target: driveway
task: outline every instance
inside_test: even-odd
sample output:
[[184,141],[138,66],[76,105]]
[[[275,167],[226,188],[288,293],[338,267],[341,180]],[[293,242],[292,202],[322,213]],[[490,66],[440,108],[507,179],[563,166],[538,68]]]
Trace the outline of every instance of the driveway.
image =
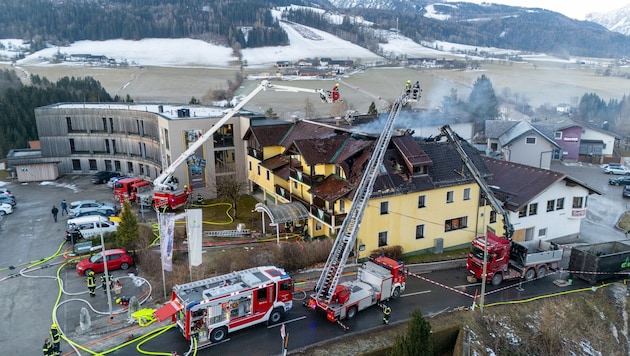
[[626,240],[625,233],[619,230],[615,227],[619,219],[624,213],[630,209],[630,200],[622,197],[622,191],[623,187],[608,185],[608,178],[619,176],[604,174],[601,166],[587,163],[568,163],[552,162],[551,170],[564,173],[582,182],[601,193],[601,195],[595,194],[589,196],[587,203],[588,208],[586,217],[581,221],[581,230],[578,242],[593,243],[620,240]]

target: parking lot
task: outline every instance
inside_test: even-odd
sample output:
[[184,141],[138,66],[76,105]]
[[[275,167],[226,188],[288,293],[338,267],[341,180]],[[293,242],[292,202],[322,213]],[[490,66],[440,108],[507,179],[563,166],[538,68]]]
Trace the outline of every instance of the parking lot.
[[[17,204],[13,213],[4,217],[0,230],[0,277],[1,281],[0,296],[4,302],[0,304],[0,313],[5,316],[0,323],[3,330],[16,332],[3,332],[0,336],[0,346],[3,354],[12,355],[37,354],[41,353],[41,346],[48,335],[52,318],[52,310],[58,299],[60,287],[56,277],[58,268],[65,261],[63,257],[57,257],[47,262],[46,258],[62,252],[69,246],[65,242],[65,224],[68,217],[59,213],[58,223],[53,222],[51,211],[54,204],[59,209],[61,200],[66,199],[69,203],[76,200],[91,199],[115,203],[111,189],[104,184],[91,184],[89,176],[65,176],[54,182],[20,184],[13,182],[1,182],[0,188],[8,188],[16,198]],[[85,280],[68,267],[61,272],[64,290],[80,298],[87,298],[87,290]],[[60,311],[62,317],[68,324],[59,326],[65,331],[69,330],[73,332],[79,322],[79,309],[85,306],[76,304]],[[99,310],[108,311],[107,300],[99,288],[94,303]],[[21,274],[21,270],[28,266],[39,264],[38,269]],[[147,220],[153,218],[148,211],[144,213]],[[117,270],[114,275],[123,276],[127,274]],[[134,281],[127,279],[122,282],[131,285]],[[69,351],[68,347],[62,342],[62,350]],[[101,284],[97,275],[97,286]],[[19,330],[28,330],[28,332],[17,332]]]

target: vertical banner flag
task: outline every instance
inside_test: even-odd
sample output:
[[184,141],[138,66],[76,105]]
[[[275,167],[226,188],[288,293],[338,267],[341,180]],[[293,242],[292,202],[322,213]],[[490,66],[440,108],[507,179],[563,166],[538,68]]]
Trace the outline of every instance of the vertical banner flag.
[[174,233],[175,217],[175,213],[160,213],[160,235],[161,239],[160,242],[162,261],[162,269],[168,271],[172,271],[173,243]]
[[188,239],[189,259],[190,266],[199,266],[202,262],[202,209],[188,209],[186,212],[186,222]]

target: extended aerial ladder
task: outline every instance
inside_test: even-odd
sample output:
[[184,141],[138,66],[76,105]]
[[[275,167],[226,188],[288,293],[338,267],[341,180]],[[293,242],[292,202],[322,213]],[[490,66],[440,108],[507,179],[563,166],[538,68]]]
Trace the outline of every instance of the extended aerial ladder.
[[373,190],[374,183],[378,174],[394,129],[394,124],[402,108],[407,104],[409,97],[404,91],[394,102],[381,134],[375,145],[370,159],[365,167],[364,172],[359,184],[356,188],[354,197],[349,211],[341,227],[325,266],[316,285],[314,295],[317,300],[327,303],[331,303],[348,258],[355,245],[361,221]]
[[319,94],[322,101],[328,102],[332,102],[327,92],[322,89],[312,89],[287,86],[272,84],[268,81],[264,80],[249,94],[226,114],[198,139],[192,144],[159,175],[154,181],[154,190],[161,191],[177,190],[177,184],[173,182],[171,178],[177,167],[187,160],[210,138],[231,118],[236,114],[251,100],[262,91],[270,90],[288,92],[302,92]]
[[503,218],[503,226],[505,233],[505,238],[512,240],[511,239],[514,232],[514,228],[510,221],[508,212],[503,207],[502,203],[496,198],[491,189],[479,171],[470,158],[465,152],[461,142],[462,138],[452,130],[449,125],[445,125],[440,128],[441,133],[440,136],[446,137],[447,141],[452,144],[464,164],[468,169],[481,190],[483,195],[489,202],[493,210],[497,213],[501,214]]

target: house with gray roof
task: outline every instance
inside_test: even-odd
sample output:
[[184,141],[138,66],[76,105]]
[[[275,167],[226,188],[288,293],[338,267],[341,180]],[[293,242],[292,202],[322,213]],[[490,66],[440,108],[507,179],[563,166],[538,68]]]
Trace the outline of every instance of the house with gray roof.
[[508,161],[545,169],[549,169],[555,150],[559,150],[560,146],[554,141],[551,135],[552,129],[545,125],[536,125],[526,121],[516,121],[488,120],[485,122],[486,152],[489,157],[495,157]]

